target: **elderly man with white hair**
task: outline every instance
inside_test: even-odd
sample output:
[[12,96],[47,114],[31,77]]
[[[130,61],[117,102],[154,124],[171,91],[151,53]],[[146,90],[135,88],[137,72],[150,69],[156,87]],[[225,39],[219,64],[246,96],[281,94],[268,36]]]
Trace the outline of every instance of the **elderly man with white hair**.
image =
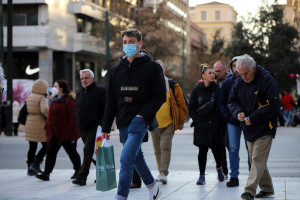
[[70,178],[75,179],[72,183],[81,186],[86,185],[87,175],[88,177],[91,162],[93,161],[95,165],[95,163],[92,158],[94,151],[95,139],[98,125],[102,125],[104,110],[106,102],[106,89],[97,85],[95,82],[94,72],[89,69],[85,69],[79,71],[82,88],[77,92],[76,97],[76,117],[77,125],[79,132],[84,144],[83,152],[84,154],[83,161],[80,170],[75,172],[75,174]]
[[[229,108],[233,115],[233,117],[239,120],[249,149],[249,158],[251,163],[251,167],[246,185],[244,189],[244,192],[241,196],[242,199],[249,200],[256,198],[263,198],[274,195],[274,189],[271,177],[268,170],[267,163],[268,158],[272,144],[272,141],[275,136],[276,132],[279,102],[279,96],[278,85],[270,73],[270,72],[257,65],[256,64],[253,58],[246,54],[241,56],[237,60],[236,67],[240,75],[236,80],[231,92],[229,99]],[[261,191],[256,195],[256,187],[259,186]]]

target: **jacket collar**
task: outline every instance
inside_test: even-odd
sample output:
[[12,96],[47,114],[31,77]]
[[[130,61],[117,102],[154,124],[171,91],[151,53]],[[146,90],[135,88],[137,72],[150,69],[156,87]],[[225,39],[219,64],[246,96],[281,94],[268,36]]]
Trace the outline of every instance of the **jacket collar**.
[[96,83],[94,82],[90,85],[86,87],[88,88],[83,88],[82,86],[83,90],[87,91],[96,86]]

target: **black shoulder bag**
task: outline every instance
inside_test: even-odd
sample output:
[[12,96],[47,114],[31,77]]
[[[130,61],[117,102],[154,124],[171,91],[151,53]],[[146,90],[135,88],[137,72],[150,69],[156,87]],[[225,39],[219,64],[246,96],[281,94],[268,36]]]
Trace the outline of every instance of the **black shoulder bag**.
[[26,102],[25,102],[19,113],[18,120],[19,123],[23,125],[27,124],[26,123],[27,115],[28,115]]
[[197,115],[204,116],[205,116],[209,114],[214,111],[214,93],[213,91],[211,98],[211,100],[205,103],[198,108],[197,107],[196,112],[199,114]]

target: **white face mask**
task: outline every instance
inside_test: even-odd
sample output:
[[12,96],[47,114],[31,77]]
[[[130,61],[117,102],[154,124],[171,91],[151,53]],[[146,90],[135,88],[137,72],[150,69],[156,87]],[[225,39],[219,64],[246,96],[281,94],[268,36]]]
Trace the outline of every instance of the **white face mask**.
[[54,96],[58,95],[58,89],[54,87],[52,89],[51,87],[51,92]]

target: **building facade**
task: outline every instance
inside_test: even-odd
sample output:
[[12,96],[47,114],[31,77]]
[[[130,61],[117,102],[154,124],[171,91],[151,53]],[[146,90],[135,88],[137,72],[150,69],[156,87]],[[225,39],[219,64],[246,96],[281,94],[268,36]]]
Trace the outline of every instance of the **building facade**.
[[214,1],[214,2],[204,4],[200,4],[190,8],[191,21],[193,22],[203,29],[207,43],[208,48],[210,49],[212,45],[214,36],[218,30],[219,32],[219,37],[225,40],[225,47],[231,39],[232,33],[233,28],[236,23],[236,19],[237,13],[232,6]]
[[169,19],[162,19],[165,23],[165,24],[169,29],[172,33],[175,33],[176,41],[176,46],[178,50],[176,54],[173,55],[170,59],[165,61],[168,66],[168,71],[170,76],[179,80],[182,79],[185,70],[185,66],[189,61],[190,50],[189,46],[190,38],[189,31],[190,27],[189,22],[190,21],[189,16],[189,0],[143,0],[143,7],[151,7],[155,9],[160,6],[161,2],[166,4],[166,8],[165,12],[168,12],[170,15]]
[[[105,11],[118,6],[129,7],[132,5],[136,5],[137,1],[131,1],[125,0],[121,1],[99,0],[13,0],[13,7],[13,79],[30,79],[34,80],[40,78],[48,81],[51,86],[56,79],[64,79],[68,80],[70,87],[74,90],[78,89],[80,85],[79,76],[79,70],[89,68],[95,72],[95,77],[97,82],[103,82],[105,73],[100,73],[106,70],[105,53],[106,55],[105,36]],[[6,47],[7,29],[6,19],[7,17],[7,0],[3,0],[4,26],[4,47]]]
[[[297,39],[295,48],[296,48],[299,53],[300,51],[300,12],[300,1],[298,0],[287,0],[287,4],[285,5],[284,6],[284,21],[295,27],[298,31],[298,39]],[[297,84],[297,95],[300,96],[300,78],[297,78],[296,82]],[[298,59],[300,63],[300,56]]]
[[[298,31],[299,36],[300,38],[300,1],[298,0],[287,0],[287,4],[284,7],[284,18],[285,22],[289,23],[290,25],[295,27]],[[297,48],[300,53],[300,41],[298,38],[297,44]]]

